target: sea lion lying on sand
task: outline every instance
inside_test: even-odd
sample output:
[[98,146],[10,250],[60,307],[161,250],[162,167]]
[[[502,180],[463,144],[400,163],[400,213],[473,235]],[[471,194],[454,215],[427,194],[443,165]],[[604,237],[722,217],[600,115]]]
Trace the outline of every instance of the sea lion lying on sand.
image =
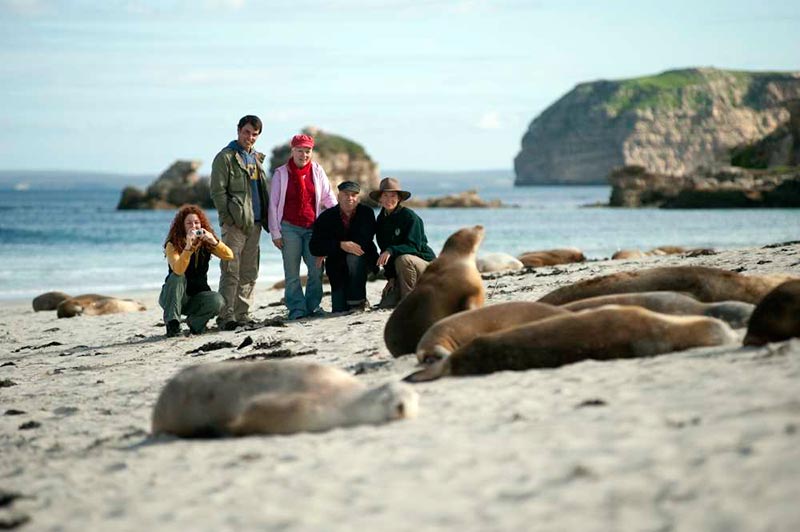
[[476,259],[476,265],[479,272],[484,273],[522,269],[524,266],[521,261],[510,255],[505,253],[487,253]]
[[160,393],[152,414],[152,434],[166,433],[184,437],[202,437],[226,435],[269,434],[286,434],[304,431],[320,431],[361,424],[376,424],[398,419],[415,417],[418,409],[418,394],[406,384],[392,382],[368,389],[361,381],[339,369],[318,364],[286,361],[227,361],[187,367],[169,380]]
[[778,342],[794,337],[800,338],[800,279],[781,284],[764,297],[758,304],[752,314],[744,341],[744,345],[763,345],[769,342]]
[[537,368],[553,368],[588,359],[605,360],[621,358],[647,357],[696,347],[735,343],[738,339],[736,333],[722,321],[706,317],[670,316],[631,306],[605,306],[600,308],[551,317],[529,324],[478,337],[453,352],[446,358],[405,378],[409,382],[422,382],[450,375],[475,375],[507,370],[519,371]]
[[599,307],[605,305],[629,305],[642,307],[655,312],[673,315],[703,315],[723,320],[734,328],[746,327],[755,305],[738,301],[725,301],[717,303],[703,303],[686,294],[664,291],[655,291],[606,295],[577,300],[563,305],[559,307],[572,311],[576,311]]
[[535,268],[539,267],[570,263],[581,262],[585,261],[585,257],[581,250],[574,248],[565,248],[561,249],[557,249],[526,252],[517,257],[525,266]]
[[420,339],[432,324],[443,318],[460,311],[477,308],[483,305],[485,294],[482,278],[476,267],[475,257],[478,247],[484,238],[484,228],[479,225],[469,228],[464,228],[451,235],[444,244],[441,254],[428,265],[415,287],[396,307],[387,321],[384,331],[384,339],[387,347],[393,356],[414,353]]
[[129,299],[121,299],[95,294],[85,294],[62,301],[57,307],[57,318],[68,318],[83,315],[92,316],[126,312],[145,311],[146,307],[142,303]]
[[426,365],[442,358],[479,336],[557,315],[568,314],[568,310],[555,306],[534,302],[506,302],[487,306],[472,310],[462,311],[437,321],[421,338],[416,349],[417,359]]
[[555,290],[539,299],[540,302],[556,305],[562,305],[576,300],[603,295],[636,292],[662,291],[685,292],[704,302],[739,301],[756,304],[771,290],[783,282],[798,278],[790,275],[745,275],[716,268],[693,266],[668,266],[648,269],[616,273],[584,280]]
[[35,311],[47,311],[56,310],[57,306],[63,301],[70,298],[68,294],[58,291],[51,291],[40,295],[34,298],[32,302],[34,312]]

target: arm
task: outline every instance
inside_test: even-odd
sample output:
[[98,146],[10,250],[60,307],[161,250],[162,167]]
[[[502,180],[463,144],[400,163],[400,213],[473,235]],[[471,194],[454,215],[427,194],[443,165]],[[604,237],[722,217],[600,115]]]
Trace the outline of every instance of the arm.
[[233,251],[224,243],[220,239],[216,245],[211,251],[212,254],[216,256],[222,260],[228,261],[233,259],[234,257]]
[[179,252],[174,247],[171,242],[166,244],[165,253],[170,269],[177,275],[182,276],[188,267],[193,251],[184,249]]
[[268,227],[272,241],[280,240],[282,237],[280,227],[280,217],[282,217],[282,213],[279,213],[279,202],[281,198],[281,167],[274,172],[270,185],[268,216]]
[[233,220],[228,211],[227,204],[227,189],[229,185],[230,173],[229,162],[221,151],[215,158],[212,164],[212,170],[210,178],[210,189],[211,197],[219,216],[220,225],[233,225]]
[[318,165],[321,189],[320,192],[320,204],[326,208],[330,208],[338,204],[338,202],[332,190],[329,179],[321,165]]
[[319,257],[326,257],[334,253],[340,246],[340,240],[336,235],[334,225],[335,221],[330,219],[332,217],[326,216],[326,212],[320,215],[314,223],[311,238],[309,244],[309,249],[312,255]]

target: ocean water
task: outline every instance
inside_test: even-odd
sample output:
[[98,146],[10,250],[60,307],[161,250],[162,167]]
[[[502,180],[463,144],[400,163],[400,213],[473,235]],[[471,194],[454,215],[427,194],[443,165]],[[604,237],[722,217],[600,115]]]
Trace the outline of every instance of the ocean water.
[[[415,180],[404,183],[418,197],[429,197],[476,187],[484,199],[498,199],[515,207],[496,209],[419,209],[432,248],[438,252],[448,235],[462,227],[481,223],[487,228],[482,250],[518,254],[524,251],[572,246],[580,248],[589,258],[604,258],[621,248],[647,249],[660,245],[724,248],[752,246],[800,239],[800,209],[728,210],[699,210],[617,209],[584,206],[608,201],[610,187],[513,187],[508,179],[467,183],[457,181]],[[120,190],[0,190],[0,299],[29,298],[54,289],[73,294],[94,292],[107,293],[160,288],[167,271],[162,246],[174,212],[158,211],[116,211]],[[280,256],[266,233],[262,234],[260,283],[272,283],[283,277]],[[212,262],[209,278],[212,287],[218,283],[218,267]],[[208,213],[215,228],[219,229],[215,210]]]

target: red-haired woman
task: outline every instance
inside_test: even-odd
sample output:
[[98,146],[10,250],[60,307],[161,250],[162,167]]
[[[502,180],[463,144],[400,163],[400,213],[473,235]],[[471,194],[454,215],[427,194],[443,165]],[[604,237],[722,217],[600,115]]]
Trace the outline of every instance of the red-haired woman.
[[191,333],[198,334],[204,332],[209,319],[218,315],[225,302],[220,294],[211,290],[207,281],[208,266],[212,254],[225,261],[233,259],[233,253],[230,248],[217,238],[206,215],[201,208],[195,205],[183,205],[176,214],[164,244],[164,251],[168,262],[169,272],[161,291],[159,303],[164,310],[167,337],[174,337],[181,333],[180,316],[185,315]]

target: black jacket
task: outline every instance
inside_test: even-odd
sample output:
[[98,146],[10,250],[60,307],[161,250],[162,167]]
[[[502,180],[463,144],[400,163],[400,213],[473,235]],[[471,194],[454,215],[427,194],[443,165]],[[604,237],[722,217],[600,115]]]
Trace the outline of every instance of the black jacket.
[[341,217],[340,205],[329,208],[319,215],[313,226],[312,235],[309,245],[311,254],[315,256],[327,256],[325,270],[333,283],[346,276],[346,252],[341,249],[340,243],[344,241],[352,241],[360,245],[364,252],[368,267],[373,272],[377,272],[377,250],[373,240],[375,233],[375,218],[372,208],[359,204],[351,221],[349,229],[345,230]]

